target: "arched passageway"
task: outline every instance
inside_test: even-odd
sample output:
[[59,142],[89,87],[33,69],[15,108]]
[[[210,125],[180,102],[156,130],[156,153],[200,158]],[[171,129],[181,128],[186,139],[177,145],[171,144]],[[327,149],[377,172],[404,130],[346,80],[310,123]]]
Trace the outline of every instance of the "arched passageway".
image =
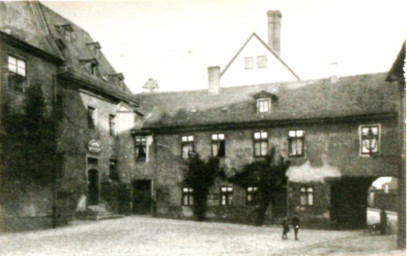
[[371,185],[368,189],[367,196],[367,204],[368,206],[366,211],[367,217],[367,224],[370,225],[380,223],[380,212],[383,208],[386,212],[388,225],[389,225],[389,231],[394,232],[397,226],[397,213],[399,205],[400,199],[398,189],[398,178],[388,176],[386,177],[380,177],[373,181]]

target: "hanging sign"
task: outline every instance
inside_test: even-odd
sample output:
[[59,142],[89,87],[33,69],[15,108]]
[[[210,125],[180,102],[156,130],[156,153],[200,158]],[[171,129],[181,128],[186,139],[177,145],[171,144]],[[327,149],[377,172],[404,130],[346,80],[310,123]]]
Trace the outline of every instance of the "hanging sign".
[[89,141],[87,145],[87,148],[89,152],[95,154],[99,154],[102,150],[102,144],[100,140],[96,140],[94,139],[90,141]]

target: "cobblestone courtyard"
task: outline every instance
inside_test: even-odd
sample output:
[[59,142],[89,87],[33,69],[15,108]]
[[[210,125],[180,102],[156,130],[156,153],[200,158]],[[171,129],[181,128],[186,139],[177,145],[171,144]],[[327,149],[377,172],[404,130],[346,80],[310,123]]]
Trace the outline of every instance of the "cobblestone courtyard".
[[281,255],[389,255],[405,255],[405,251],[396,250],[396,235],[381,236],[368,234],[364,231],[336,231],[314,230],[300,230],[300,241],[293,240],[293,233],[289,232],[289,240],[281,241],[281,231],[279,227],[256,227],[244,225],[187,221],[147,218],[149,217],[124,217],[126,218],[96,222],[80,222],[74,223],[70,226],[51,230],[33,231],[21,233],[6,233],[0,234],[0,255],[125,255]]

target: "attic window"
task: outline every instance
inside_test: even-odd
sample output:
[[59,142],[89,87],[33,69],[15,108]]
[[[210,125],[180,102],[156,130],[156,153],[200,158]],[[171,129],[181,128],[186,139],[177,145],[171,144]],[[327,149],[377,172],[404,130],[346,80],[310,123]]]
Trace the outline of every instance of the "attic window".
[[56,26],[59,28],[60,32],[65,40],[65,41],[70,42],[72,38],[72,34],[73,30],[72,26],[69,24],[63,24],[65,25]]
[[257,56],[256,59],[257,68],[266,68],[267,66],[267,56],[265,55],[260,55],[262,56]]
[[253,69],[253,57],[244,57],[244,68],[247,69]]
[[59,39],[56,39],[55,41],[57,45],[57,46],[60,50],[64,50],[66,47],[65,42],[64,44],[63,40]]
[[91,63],[91,74],[94,75],[98,75],[98,67],[97,63]]
[[257,112],[262,113],[270,113],[271,111],[271,99],[269,98],[261,98],[257,99]]
[[91,49],[92,50],[95,57],[95,58],[99,58],[100,54],[100,51],[101,47],[99,43],[100,42],[93,42],[89,43],[86,43],[86,45],[88,45]]
[[271,113],[273,105],[277,102],[278,98],[277,96],[269,92],[262,90],[261,92],[257,93],[254,95],[253,96],[256,100],[256,105],[257,113]]

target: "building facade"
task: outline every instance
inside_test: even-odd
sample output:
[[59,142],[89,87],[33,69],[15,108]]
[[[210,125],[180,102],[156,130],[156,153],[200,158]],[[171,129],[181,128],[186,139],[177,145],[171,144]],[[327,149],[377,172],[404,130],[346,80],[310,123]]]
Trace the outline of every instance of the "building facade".
[[[29,183],[24,191],[17,189],[18,179],[7,179],[2,176],[2,189],[8,193],[2,194],[0,215],[3,230],[40,225],[50,225],[51,220],[60,221],[72,218],[75,214],[87,212],[96,216],[98,211],[109,212],[128,212],[131,207],[129,198],[130,176],[135,164],[134,157],[134,145],[130,131],[138,116],[137,112],[138,104],[125,84],[123,75],[115,71],[101,51],[101,45],[81,28],[35,0],[35,2],[0,2],[1,19],[0,24],[0,68],[1,121],[0,127],[3,139],[10,136],[4,128],[10,116],[17,116],[23,112],[28,97],[27,92],[32,86],[39,86],[44,96],[45,111],[43,115],[55,118],[56,146],[55,151],[43,158],[57,156],[59,160],[59,167],[51,167],[58,175],[44,186]],[[6,156],[2,155],[2,173],[13,173],[5,162]]]
[[[185,218],[192,218],[193,191],[184,184],[185,172],[190,152],[198,153],[202,158],[207,159],[212,156],[219,158],[228,178],[242,171],[247,164],[264,159],[272,147],[276,148],[280,155],[292,163],[286,174],[288,183],[272,195],[272,204],[267,213],[268,222],[278,221],[283,217],[298,213],[306,225],[336,228],[355,228],[365,226],[368,189],[375,179],[382,176],[398,177],[397,164],[394,160],[400,150],[397,144],[397,115],[398,111],[397,86],[387,86],[384,73],[331,78],[308,81],[299,81],[297,76],[283,61],[272,45],[266,45],[257,35],[252,35],[222,71],[217,67],[208,67],[208,90],[181,92],[140,94],[138,98],[146,114],[143,125],[134,130],[135,137],[144,142],[142,147],[147,157],[141,157],[134,174],[135,178],[155,185],[147,187],[144,194],[146,198],[140,201],[153,201],[158,215]],[[257,207],[255,199],[258,187],[250,185],[243,187],[230,183],[227,178],[218,178],[211,190],[207,200],[209,209],[206,217],[220,220],[250,222],[250,218]],[[251,71],[254,67],[267,68],[267,63],[273,63],[268,71],[269,77],[259,81],[259,76]],[[273,22],[269,32],[270,42],[279,44],[279,36]],[[258,43],[263,47],[249,47],[251,41]],[[289,76],[280,77],[283,68]],[[229,77],[238,74],[236,83]],[[257,60],[249,56],[266,56]],[[274,15],[275,11],[269,11],[267,16]],[[282,79],[289,82],[274,82]],[[244,53],[250,53],[247,59]]]

